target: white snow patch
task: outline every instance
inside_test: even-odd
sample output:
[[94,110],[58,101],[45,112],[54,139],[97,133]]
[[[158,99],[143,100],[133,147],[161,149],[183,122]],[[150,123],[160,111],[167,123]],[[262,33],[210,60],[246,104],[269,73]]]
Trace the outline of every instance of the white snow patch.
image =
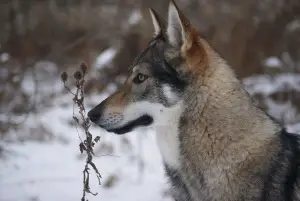
[[59,70],[56,64],[52,62],[46,61],[38,61],[35,65],[33,69],[33,70],[26,72],[22,81],[22,85],[21,86],[23,91],[29,95],[31,95],[38,91],[39,96],[42,95],[49,94],[53,94],[59,92],[63,89],[63,85],[61,81],[60,82]]
[[300,123],[296,123],[294,124],[290,124],[286,126],[287,131],[292,133],[296,133],[300,134]]
[[134,25],[139,23],[142,17],[141,12],[139,10],[135,10],[135,12],[134,10],[130,16],[128,21],[130,25]]
[[10,59],[10,55],[7,53],[3,53],[1,54],[0,55],[0,62],[4,62],[2,63],[6,62]]
[[293,89],[300,92],[300,75],[292,74],[287,74],[289,73],[285,74],[278,75],[274,77],[267,75],[252,76],[243,79],[243,83],[245,87],[250,94],[259,93],[261,93],[265,95],[269,95],[285,87],[285,89]]
[[270,57],[268,58],[264,61],[264,65],[271,68],[280,68],[282,66],[282,62],[278,59],[280,58],[274,57]]
[[300,115],[291,103],[292,102],[287,101],[286,103],[279,104],[274,102],[272,99],[268,98],[266,99],[266,103],[268,106],[268,114],[269,114],[273,117],[287,123],[288,122],[295,122],[296,120],[300,120]]
[[300,20],[296,19],[297,20],[294,20],[288,23],[286,27],[289,32],[296,31],[298,29],[300,29]]
[[285,124],[290,132],[298,133],[300,134],[299,124],[300,116],[299,112],[292,103],[292,102],[288,100],[282,103],[278,103],[269,96],[277,92],[284,92],[295,91],[300,93],[300,75],[294,74],[290,74],[286,73],[274,76],[265,75],[253,76],[243,79],[243,82],[247,91],[252,95],[258,94],[263,96],[263,101],[267,108],[267,112],[272,116],[281,122]]
[[10,57],[8,53],[3,53],[1,54],[0,55],[0,62],[7,62],[8,61]]
[[103,51],[96,59],[94,66],[95,69],[100,69],[112,62],[112,61],[115,56],[117,52],[117,50],[116,49],[111,47],[112,48],[109,48]]
[[26,73],[23,78],[21,86],[22,90],[23,91],[27,94],[32,94],[30,95],[34,94],[35,90],[36,90],[37,84],[33,78],[33,75],[30,73]]

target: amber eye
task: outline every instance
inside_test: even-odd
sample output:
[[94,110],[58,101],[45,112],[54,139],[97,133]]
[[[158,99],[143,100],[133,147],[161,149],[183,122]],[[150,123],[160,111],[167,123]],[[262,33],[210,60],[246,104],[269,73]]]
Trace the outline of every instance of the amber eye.
[[147,76],[140,73],[137,74],[137,75],[133,80],[134,83],[139,84],[145,81],[148,77]]

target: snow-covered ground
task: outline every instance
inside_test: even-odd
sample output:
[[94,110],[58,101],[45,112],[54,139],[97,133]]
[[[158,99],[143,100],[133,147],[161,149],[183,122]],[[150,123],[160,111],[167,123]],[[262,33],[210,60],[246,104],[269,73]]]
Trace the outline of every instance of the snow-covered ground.
[[[0,164],[0,201],[21,201],[34,200],[47,201],[58,200],[69,201],[80,200],[82,193],[82,171],[85,163],[84,156],[80,156],[78,144],[80,143],[76,128],[70,123],[73,109],[72,105],[65,104],[71,102],[71,96],[67,95],[55,100],[52,107],[42,112],[37,116],[30,116],[24,126],[24,132],[38,124],[44,125],[47,129],[51,130],[54,136],[50,142],[30,141],[14,143],[12,139],[5,141],[1,144],[5,150]],[[151,130],[147,131],[131,133],[125,137],[122,137],[108,133],[94,126],[90,130],[94,136],[98,135],[102,136],[100,142],[95,148],[96,154],[94,160],[102,176],[102,185],[98,187],[95,174],[92,180],[91,191],[99,194],[96,196],[89,195],[88,200],[97,200],[114,201],[118,200],[131,201],[149,200],[166,201],[170,200],[166,193],[168,186],[164,176],[163,169],[160,156],[155,143],[155,135]],[[103,145],[112,145],[113,149],[107,154],[103,151],[98,151]],[[106,187],[107,179],[115,178],[115,183],[110,187]],[[106,96],[93,96],[87,102],[91,104],[91,99],[100,101]],[[10,133],[10,136],[18,137],[18,134],[22,135],[22,130],[18,130],[18,133]],[[139,168],[142,159],[144,169]]]

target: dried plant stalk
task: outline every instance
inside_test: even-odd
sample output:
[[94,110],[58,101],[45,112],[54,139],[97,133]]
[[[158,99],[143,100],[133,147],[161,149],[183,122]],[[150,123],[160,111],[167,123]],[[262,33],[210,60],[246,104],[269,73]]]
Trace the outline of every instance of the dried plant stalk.
[[79,70],[74,73],[76,91],[72,92],[70,88],[65,84],[68,79],[69,75],[65,72],[61,73],[61,78],[64,84],[66,90],[73,95],[73,100],[74,106],[77,106],[79,110],[78,114],[76,115],[73,109],[73,118],[77,126],[81,127],[84,131],[86,139],[82,140],[79,136],[80,140],[79,149],[81,153],[85,152],[87,154],[86,163],[83,172],[83,193],[81,201],[86,201],[86,193],[92,194],[94,196],[98,194],[91,192],[89,183],[90,179],[90,167],[95,171],[98,181],[99,185],[101,185],[100,178],[101,180],[101,176],[96,166],[93,161],[94,154],[93,149],[96,143],[99,142],[100,138],[101,137],[97,136],[93,139],[93,135],[89,132],[90,122],[89,117],[86,117],[86,113],[84,105],[84,89],[85,77],[87,69],[86,64],[82,63]]

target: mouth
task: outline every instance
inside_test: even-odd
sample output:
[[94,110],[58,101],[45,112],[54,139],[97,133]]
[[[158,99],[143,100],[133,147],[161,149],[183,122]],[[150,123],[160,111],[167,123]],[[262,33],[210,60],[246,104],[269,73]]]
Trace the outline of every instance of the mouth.
[[134,128],[143,126],[147,126],[153,123],[153,118],[151,116],[147,115],[143,115],[135,120],[133,120],[129,122],[123,126],[118,128],[109,129],[105,129],[109,132],[112,132],[120,135],[123,134],[127,133],[133,130]]

